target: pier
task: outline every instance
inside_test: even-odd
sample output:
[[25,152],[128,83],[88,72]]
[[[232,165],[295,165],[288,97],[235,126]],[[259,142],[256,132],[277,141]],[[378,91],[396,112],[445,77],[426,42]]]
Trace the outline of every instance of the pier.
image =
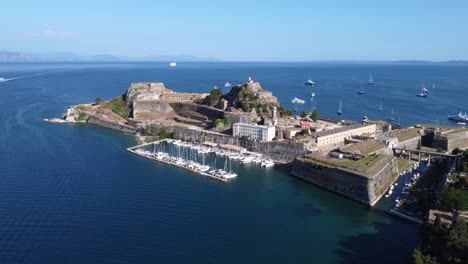
[[156,141],[148,143],[141,144],[133,147],[127,148],[127,151],[140,156],[153,160],[177,167],[185,170],[190,171],[201,176],[203,176],[223,182],[228,182],[228,178],[224,178],[204,172],[187,167],[181,164],[178,164],[174,162],[168,161],[170,160],[159,159],[153,156],[145,154],[145,152],[136,150],[141,149],[144,147],[152,145],[161,143],[162,142],[167,141],[167,139],[163,139],[163,140]]
[[[231,164],[233,160],[242,164],[253,163],[257,163],[263,167],[268,168],[274,166],[274,162],[270,159],[261,158],[262,154],[248,151],[244,148],[234,145],[219,145],[212,142],[194,143],[184,142],[179,140],[167,139],[151,142],[127,148],[127,151],[143,157],[181,168],[195,173],[199,175],[225,182],[238,176],[232,171]],[[224,169],[218,169],[216,165],[216,156],[224,156]],[[205,165],[205,158],[212,160],[207,162],[210,165]],[[147,149],[152,146],[152,150]]]

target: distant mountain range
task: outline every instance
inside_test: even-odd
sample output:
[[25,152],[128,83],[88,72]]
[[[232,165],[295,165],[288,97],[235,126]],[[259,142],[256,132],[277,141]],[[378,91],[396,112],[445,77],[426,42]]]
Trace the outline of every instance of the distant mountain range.
[[62,62],[66,61],[75,62],[84,61],[82,62],[101,61],[162,61],[166,62],[171,61],[212,61],[217,60],[212,58],[201,58],[190,55],[180,54],[182,55],[151,55],[140,57],[122,57],[109,54],[87,55],[82,55],[70,52],[42,53],[25,53],[13,51],[0,51],[0,62],[57,62],[61,61]]
[[[78,62],[90,62],[94,61],[99,62],[128,61],[159,61],[164,62],[177,61],[220,61],[219,59],[213,58],[201,58],[189,54],[169,55],[164,55],[154,54],[138,57],[132,57],[118,56],[110,54],[86,55],[77,54],[72,52],[39,53],[29,53],[13,51],[0,51],[0,62]],[[403,64],[420,63],[434,63],[457,64],[468,64],[467,60],[432,61],[418,60],[406,60],[384,61],[370,61],[348,60],[323,60],[314,62],[335,63],[399,63]]]

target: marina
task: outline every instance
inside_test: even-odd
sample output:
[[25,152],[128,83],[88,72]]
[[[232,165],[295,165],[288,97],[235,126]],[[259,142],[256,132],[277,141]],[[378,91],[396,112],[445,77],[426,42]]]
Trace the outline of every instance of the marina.
[[220,145],[211,142],[195,143],[186,142],[172,139],[165,139],[135,146],[127,149],[130,152],[149,159],[154,160],[190,171],[196,174],[224,182],[226,182],[239,176],[232,170],[232,162],[234,161],[239,164],[248,164],[253,163],[265,168],[269,168],[274,166],[274,160],[262,158],[262,154],[247,151],[243,148],[233,145],[226,144]]

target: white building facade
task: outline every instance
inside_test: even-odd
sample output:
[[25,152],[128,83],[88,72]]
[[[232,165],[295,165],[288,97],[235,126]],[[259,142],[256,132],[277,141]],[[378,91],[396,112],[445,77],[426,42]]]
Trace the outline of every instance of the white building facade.
[[372,134],[376,132],[376,124],[353,124],[355,125],[350,125],[330,130],[326,130],[318,132],[312,134],[314,141],[312,142],[314,147],[324,147],[322,146],[338,147],[344,145],[344,140],[353,136],[361,135],[365,133],[368,134]]
[[267,126],[254,124],[240,123],[237,123],[233,124],[233,136],[236,137],[247,137],[251,140],[266,141],[272,141],[275,136],[275,127],[273,126]]

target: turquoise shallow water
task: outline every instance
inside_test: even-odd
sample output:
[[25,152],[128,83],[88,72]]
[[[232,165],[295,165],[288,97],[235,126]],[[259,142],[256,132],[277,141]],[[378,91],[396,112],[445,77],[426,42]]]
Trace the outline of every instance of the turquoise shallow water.
[[[125,148],[136,143],[133,137],[91,125],[55,124],[44,123],[41,119],[60,116],[71,104],[93,101],[95,97],[109,98],[123,93],[130,82],[145,81],[163,81],[168,87],[181,91],[205,91],[228,80],[232,83],[242,82],[250,73],[286,105],[293,96],[304,97],[311,92],[302,86],[303,79],[312,78],[318,83],[317,88],[319,111],[333,116],[339,95],[343,95],[344,118],[359,118],[366,111],[369,116],[383,114],[370,108],[386,89],[388,103],[406,111],[405,122],[436,120],[446,122],[446,113],[467,107],[464,99],[457,95],[466,94],[467,68],[462,66],[355,64],[178,63],[176,68],[168,68],[166,64],[146,63],[76,64],[0,64],[0,75],[7,78],[27,76],[0,84],[1,98],[0,105],[0,263],[260,263],[405,263],[417,241],[417,227],[389,216],[385,211],[389,205],[384,201],[376,208],[369,208],[304,182],[274,169],[267,170],[254,166],[235,166],[240,177],[226,184],[204,178],[173,167],[151,161],[126,152]],[[427,99],[432,105],[420,104],[415,96],[422,78],[447,90]],[[362,79],[366,80],[369,70],[373,71],[376,89],[357,101],[354,86]]]

